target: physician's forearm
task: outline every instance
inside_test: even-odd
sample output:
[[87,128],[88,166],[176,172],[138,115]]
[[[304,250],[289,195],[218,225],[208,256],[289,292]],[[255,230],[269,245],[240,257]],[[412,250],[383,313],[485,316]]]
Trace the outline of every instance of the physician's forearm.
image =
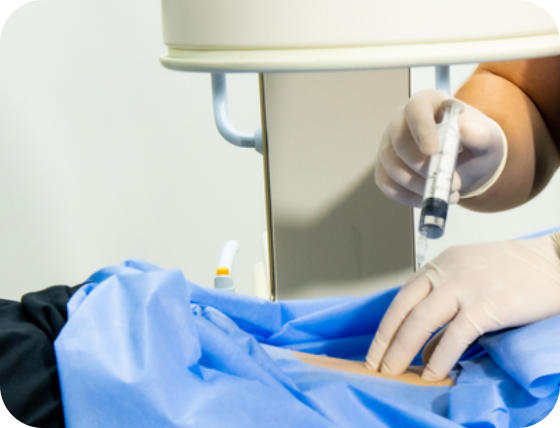
[[544,59],[481,64],[470,78],[456,94],[458,98],[477,108],[500,124],[507,138],[508,144],[508,155],[506,165],[499,178],[490,189],[480,196],[461,200],[461,206],[480,211],[497,211],[511,208],[524,203],[537,194],[547,183],[558,166],[559,156],[557,145],[560,135],[560,71],[560,58],[548,58]]

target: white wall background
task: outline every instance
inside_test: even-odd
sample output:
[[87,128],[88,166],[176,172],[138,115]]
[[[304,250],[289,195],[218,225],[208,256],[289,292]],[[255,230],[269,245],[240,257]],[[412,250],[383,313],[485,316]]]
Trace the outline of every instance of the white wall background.
[[[0,44],[0,298],[18,298],[22,293],[55,284],[79,284],[96,269],[130,258],[142,258],[164,267],[183,269],[187,278],[204,285],[211,285],[221,247],[229,238],[239,239],[241,247],[234,273],[240,292],[251,292],[253,265],[262,258],[261,234],[266,229],[262,164],[260,154],[228,146],[215,131],[211,108],[210,85],[208,75],[179,73],[164,69],[157,60],[163,49],[159,2],[127,0],[41,0],[16,11],[5,27]],[[257,76],[235,76],[230,80],[232,116],[239,128],[251,130],[260,125]]]
[[[454,206],[450,208],[444,236],[438,240],[431,241],[428,250],[428,258],[434,257],[449,246],[480,242],[509,239],[528,235],[540,231],[560,226],[560,174],[557,173],[545,189],[536,197],[522,206],[506,211],[498,213],[480,213],[467,210],[459,206]],[[434,87],[434,72],[432,67],[413,68],[411,79],[411,94],[422,89]],[[460,65],[451,67],[452,90],[456,91],[475,69],[475,65]],[[415,209],[416,224],[418,224],[419,209]]]

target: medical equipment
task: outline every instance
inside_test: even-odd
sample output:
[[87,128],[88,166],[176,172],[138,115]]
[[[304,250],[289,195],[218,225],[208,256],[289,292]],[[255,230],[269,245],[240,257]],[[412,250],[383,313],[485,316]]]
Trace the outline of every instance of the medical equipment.
[[[463,105],[457,100],[452,99],[442,104],[440,113],[443,117],[437,127],[438,131],[439,152],[431,156],[428,168],[428,175],[425,187],[419,222],[419,233],[417,240],[415,259],[417,271],[424,263],[428,248],[428,239],[435,239],[443,236],[448,210],[449,198],[458,155],[460,147],[460,138],[458,118],[464,109]],[[436,88],[451,95],[450,72],[449,66],[437,66],[436,71]]]
[[239,243],[234,240],[228,240],[224,246],[221,252],[214,280],[214,288],[234,292],[235,290],[233,279],[231,275],[233,264],[239,248]]
[[[448,100],[441,107],[442,120],[438,125],[438,133],[439,151],[431,157],[428,168],[428,175],[425,187],[419,222],[419,234],[417,238],[415,255],[416,269],[420,269],[424,263],[428,248],[428,239],[440,238],[443,234],[447,215],[452,182],[460,144],[460,137],[458,123],[458,117],[465,107],[457,100]],[[436,88],[451,95],[450,72],[449,66],[437,66],[436,71]]]
[[[404,269],[399,281],[409,275],[416,250],[422,256],[421,245],[415,250],[408,235],[412,215],[404,215],[392,206],[383,210],[385,202],[365,203],[374,197],[371,187],[355,185],[361,179],[368,184],[365,159],[370,159],[363,146],[351,144],[380,137],[360,132],[368,126],[373,129],[385,111],[403,103],[398,87],[407,93],[409,81],[401,74],[402,68],[424,65],[438,65],[549,56],[560,53],[560,39],[554,23],[546,13],[535,5],[519,0],[452,2],[441,0],[410,1],[326,0],[319,11],[313,0],[246,0],[230,3],[219,0],[162,0],[163,31],[167,50],[161,57],[162,64],[173,70],[212,72],[216,123],[221,134],[235,145],[254,148],[263,153],[267,206],[270,285],[272,297],[292,298],[304,281],[317,282],[322,294],[331,287],[347,294],[347,284],[355,280],[370,284],[374,278]],[[237,131],[227,116],[225,74],[229,72],[260,72],[261,128],[247,133]],[[371,80],[380,79],[375,91],[381,93],[385,87],[392,87],[391,92],[380,97],[368,96],[372,104],[346,103],[337,111],[337,82],[349,85],[359,98],[360,91],[350,85],[347,71],[385,69],[387,74],[371,74]],[[303,217],[301,228],[291,228],[295,211],[308,209],[312,195],[331,191],[331,198],[317,203],[318,208]],[[346,128],[335,120],[346,112],[353,117],[364,117],[361,126]],[[407,262],[395,263],[396,254],[372,268],[387,252],[387,247],[400,248],[399,254],[406,254]],[[343,159],[322,171],[325,162],[310,162],[334,146],[330,157]],[[281,127],[295,126],[299,143],[291,147]],[[295,176],[290,166],[307,174],[299,174],[291,187],[281,186]],[[442,221],[442,213],[436,210],[428,230]],[[363,79],[362,93],[372,85],[363,75],[356,74],[355,79]],[[368,222],[384,225],[388,232],[368,227]],[[285,93],[297,97],[292,103],[281,100]],[[360,152],[348,160],[342,156],[353,150]],[[349,171],[337,184],[335,177]],[[317,100],[309,104],[306,93]],[[327,91],[332,91],[331,97],[321,98]],[[306,117],[304,121],[293,124],[298,117]],[[341,287],[332,287],[337,278]],[[341,172],[333,175],[332,167]],[[326,205],[330,211],[324,215]]]
[[451,99],[443,103],[441,109],[442,119],[438,126],[439,151],[430,158],[427,177],[420,217],[419,231],[424,236],[431,239],[439,238],[443,235],[447,216],[449,199],[460,143],[460,138],[458,122],[458,118],[464,107],[459,101]]
[[[225,244],[221,251],[214,281],[214,288],[224,291],[236,292],[232,271],[233,265],[240,246],[237,240],[228,240]],[[267,263],[269,259],[268,254],[268,246],[266,232],[264,232],[261,237],[263,248],[263,260],[257,262],[254,267],[253,274],[253,281],[254,287],[252,295],[263,299],[270,300],[270,288],[268,285],[268,280],[269,276]]]
[[460,138],[458,126],[458,116],[464,107],[457,101],[451,100],[442,107],[443,120],[438,126],[438,133],[440,144],[440,151],[431,157],[428,170],[428,176],[424,193],[420,217],[419,230],[420,234],[418,241],[416,260],[417,268],[422,266],[427,251],[428,239],[440,238],[443,234],[448,211],[449,197],[459,148]]

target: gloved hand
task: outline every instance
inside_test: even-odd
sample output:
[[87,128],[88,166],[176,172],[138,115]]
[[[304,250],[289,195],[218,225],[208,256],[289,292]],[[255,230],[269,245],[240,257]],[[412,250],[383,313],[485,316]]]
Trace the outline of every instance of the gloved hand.
[[[415,94],[394,119],[385,132],[379,150],[376,164],[375,179],[378,186],[387,196],[406,205],[420,206],[424,189],[430,156],[438,151],[437,123],[441,120],[440,107],[443,101],[451,97],[442,92],[433,90],[425,90]],[[455,204],[460,199],[480,195],[496,181],[504,168],[507,155],[507,141],[501,127],[493,120],[473,107],[465,104],[465,111],[459,116],[459,128],[461,136],[461,147],[452,186],[450,202]]]
[[[465,246],[448,249],[414,275],[399,292],[386,312],[368,352],[366,362],[370,368],[394,375],[404,372],[431,334],[439,328],[446,325],[442,333],[433,338],[439,343],[425,348],[433,350],[421,376],[428,380],[438,380],[444,378],[470,344],[484,333],[534,322],[560,313],[560,246],[549,236],[524,240],[499,242]],[[555,237],[560,242],[560,234]]]

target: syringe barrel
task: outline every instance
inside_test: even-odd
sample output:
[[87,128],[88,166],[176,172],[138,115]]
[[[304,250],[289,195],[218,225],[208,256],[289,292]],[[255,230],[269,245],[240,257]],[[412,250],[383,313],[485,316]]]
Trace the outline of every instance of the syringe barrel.
[[441,237],[444,232],[452,183],[460,144],[460,138],[458,118],[464,107],[462,103],[453,99],[442,102],[441,111],[443,116],[441,121],[437,126],[439,149],[437,153],[431,156],[428,168],[428,173],[423,198],[423,202],[421,210],[419,230],[425,236],[432,239]]

